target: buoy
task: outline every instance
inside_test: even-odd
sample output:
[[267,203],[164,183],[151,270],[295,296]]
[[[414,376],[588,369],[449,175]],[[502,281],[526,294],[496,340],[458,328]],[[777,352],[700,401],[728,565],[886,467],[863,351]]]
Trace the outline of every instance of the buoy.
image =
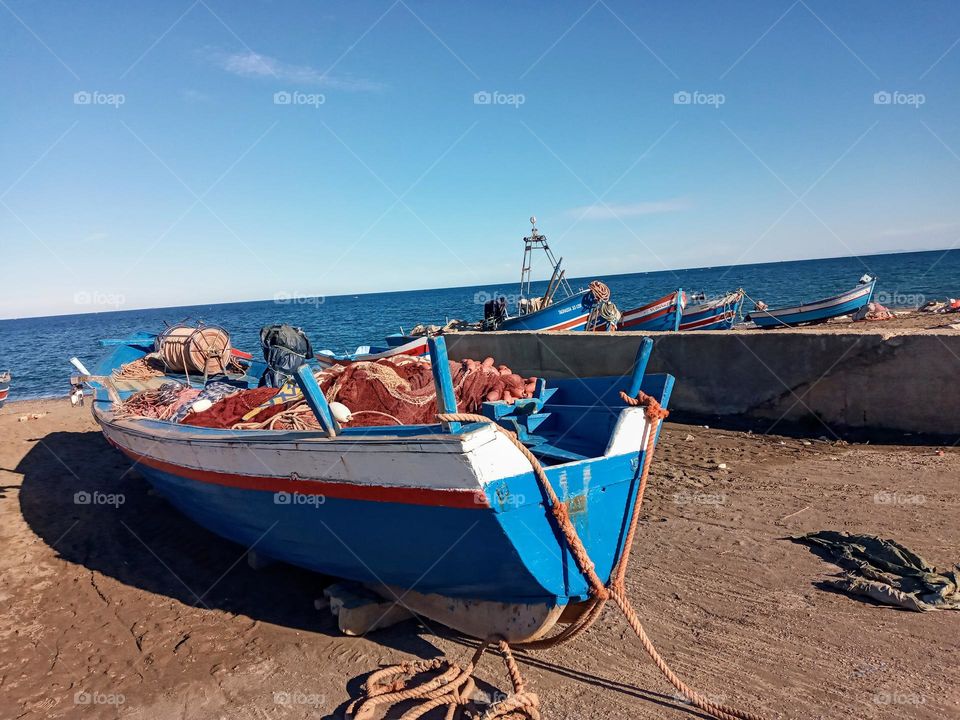
[[329,404],[331,413],[336,421],[339,423],[349,423],[352,419],[352,413],[348,407],[341,403],[337,402],[333,402]]
[[203,412],[211,408],[213,404],[210,399],[205,398],[194,402],[191,406],[191,411],[195,413]]

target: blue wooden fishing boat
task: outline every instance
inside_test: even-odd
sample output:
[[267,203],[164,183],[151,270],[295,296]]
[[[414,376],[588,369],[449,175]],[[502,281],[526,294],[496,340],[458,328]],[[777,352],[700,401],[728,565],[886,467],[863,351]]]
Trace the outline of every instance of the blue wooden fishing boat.
[[[682,289],[678,290],[663,297],[641,306],[624,312],[617,326],[617,330],[644,331],[675,331],[679,329],[685,300],[685,296]],[[602,330],[608,329],[606,323],[601,323],[597,329]]]
[[[387,347],[369,346],[360,346],[352,353],[345,353],[339,354],[329,350],[321,350],[315,353],[315,358],[320,365],[325,366],[365,361],[371,362],[400,355],[416,357],[423,357],[428,355],[428,345],[426,337],[387,336]],[[401,343],[390,343],[391,337],[399,337],[405,341]]]
[[[213,429],[154,419],[118,416],[119,403],[131,394],[175,379],[199,386],[201,378],[174,374],[137,380],[114,376],[113,371],[153,351],[155,336],[140,334],[107,344],[108,352],[91,374],[77,378],[95,387],[94,415],[108,441],[135,462],[147,481],[174,506],[208,530],[271,558],[401,595],[405,607],[476,637],[498,634],[511,641],[541,638],[558,620],[572,621],[585,605],[589,590],[552,515],[526,457],[490,423],[448,423],[379,427],[339,427],[308,364],[296,371],[296,379],[322,430]],[[666,407],[674,381],[670,375],[645,373],[653,342],[646,337],[640,344],[631,375],[538,380],[534,398],[513,403],[485,402],[483,415],[514,432],[542,464],[605,583],[623,551],[652,425],[642,409],[622,401],[621,391],[634,398],[641,389]],[[456,403],[443,337],[428,339],[438,409],[455,413]],[[245,375],[232,380],[256,387],[263,364],[250,359]]]
[[[594,330],[600,321],[599,311],[601,304],[609,300],[609,290],[601,283],[594,281],[588,290],[573,291],[562,268],[562,258],[556,259],[545,236],[541,234],[536,226],[536,218],[532,216],[530,220],[532,226],[531,235],[524,237],[524,255],[522,264],[516,317],[505,316],[505,306],[494,301],[486,303],[484,322],[485,329],[516,331],[535,331]],[[552,269],[552,274],[545,292],[541,296],[532,292],[532,270],[534,253],[539,250],[544,253]],[[557,299],[558,293],[563,296]]]
[[770,328],[822,322],[829,319],[851,314],[868,304],[872,297],[876,279],[866,274],[860,280],[856,287],[848,291],[832,297],[809,303],[775,309],[755,309],[745,318],[761,328]]
[[6,401],[8,396],[11,379],[11,375],[10,371],[2,371],[0,374],[0,407],[2,407]]
[[735,325],[739,318],[745,295],[742,288],[710,301],[705,299],[695,304],[688,304],[683,308],[679,326],[679,330],[711,330],[730,329]]

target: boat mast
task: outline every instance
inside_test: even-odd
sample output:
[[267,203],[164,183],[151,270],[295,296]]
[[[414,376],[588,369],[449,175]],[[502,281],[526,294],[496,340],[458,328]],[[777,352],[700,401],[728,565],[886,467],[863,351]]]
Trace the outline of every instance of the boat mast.
[[557,287],[563,287],[568,297],[573,294],[572,290],[564,274],[560,269],[561,260],[557,261],[548,245],[546,237],[541,234],[536,226],[536,217],[531,215],[530,220],[532,227],[531,234],[523,238],[525,243],[524,254],[521,272],[520,289],[519,295],[521,300],[531,298],[532,269],[532,257],[535,249],[543,249],[553,270],[550,287],[547,292],[552,296],[551,290],[555,291],[554,284],[557,283]]

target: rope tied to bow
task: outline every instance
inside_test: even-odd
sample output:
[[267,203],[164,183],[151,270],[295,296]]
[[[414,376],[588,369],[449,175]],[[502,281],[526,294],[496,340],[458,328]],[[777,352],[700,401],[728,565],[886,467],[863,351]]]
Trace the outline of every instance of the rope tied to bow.
[[[620,397],[629,407],[642,407],[648,423],[644,459],[628,531],[621,555],[606,586],[596,573],[595,567],[572,522],[566,505],[559,499],[538,459],[513,433],[484,416],[466,413],[445,413],[436,415],[441,422],[488,423],[508,438],[530,463],[534,476],[549,502],[549,509],[565,539],[579,571],[588,584],[591,596],[585,609],[577,619],[556,635],[539,640],[515,643],[515,647],[528,650],[549,648],[568,642],[585,631],[595,622],[607,601],[611,598],[621,610],[651,659],[664,676],[691,704],[717,720],[764,720],[761,716],[707,700],[680,679],[655,648],[625,592],[625,576],[660,425],[669,414],[654,397],[641,392],[632,397],[621,391]],[[478,661],[493,639],[489,639],[482,643],[469,664],[463,668],[442,658],[393,666],[372,674],[365,686],[367,697],[356,700],[348,707],[347,715],[355,720],[369,720],[375,707],[416,698],[423,701],[404,713],[400,720],[415,720],[436,707],[447,705],[446,720],[450,720],[469,702],[468,698],[474,687],[471,677]],[[527,689],[508,643],[502,639],[496,639],[513,686],[514,694],[488,707],[481,720],[500,718],[522,718],[540,720],[539,697]],[[418,685],[405,681],[400,685],[378,686],[382,678],[391,678],[420,667],[432,670],[448,667],[442,675]]]

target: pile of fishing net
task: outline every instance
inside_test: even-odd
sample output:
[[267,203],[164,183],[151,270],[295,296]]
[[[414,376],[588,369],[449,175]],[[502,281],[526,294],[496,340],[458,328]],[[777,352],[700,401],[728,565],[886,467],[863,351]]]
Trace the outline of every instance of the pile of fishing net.
[[159,388],[142,391],[131,395],[115,409],[115,418],[151,418],[211,427],[229,427],[229,424],[219,424],[217,418],[227,417],[231,421],[236,413],[242,414],[264,402],[277,393],[276,388],[264,388],[249,390],[231,383],[220,381],[209,382],[202,391],[175,380],[162,384]]
[[950,298],[945,301],[937,301],[933,300],[929,301],[919,308],[919,312],[927,312],[940,314],[943,313],[953,313],[960,312],[960,298]]
[[[351,425],[360,426],[434,423],[438,411],[431,366],[428,360],[406,356],[397,356],[372,362],[360,362],[328,368],[318,375],[317,379],[328,402],[340,402],[352,412]],[[499,400],[511,403],[518,399],[533,397],[537,378],[523,378],[504,365],[496,365],[494,358],[487,358],[481,362],[473,360],[450,361],[449,365],[459,412],[473,413],[479,411],[483,402]]]
[[159,388],[138,392],[128,397],[115,411],[115,417],[119,419],[136,417],[166,420],[171,420],[184,408],[188,408],[195,402],[201,391],[176,381],[162,384]]
[[[200,427],[244,429],[313,429],[321,427],[296,384],[291,381],[279,389],[268,387],[246,389],[224,382],[210,382],[202,392],[177,382],[169,382],[154,390],[146,390],[131,396],[117,408],[117,417],[146,417],[167,420]],[[368,426],[430,424],[436,422],[437,400],[430,361],[423,358],[400,355],[375,361],[336,365],[316,372],[315,376],[327,401],[341,403],[351,412],[350,426]],[[478,413],[483,402],[500,400],[510,403],[533,396],[537,378],[524,378],[489,357],[482,361],[468,360],[449,363],[458,412]]]
[[877,302],[870,302],[858,310],[852,317],[852,321],[880,321],[893,319],[895,316],[889,309]]

